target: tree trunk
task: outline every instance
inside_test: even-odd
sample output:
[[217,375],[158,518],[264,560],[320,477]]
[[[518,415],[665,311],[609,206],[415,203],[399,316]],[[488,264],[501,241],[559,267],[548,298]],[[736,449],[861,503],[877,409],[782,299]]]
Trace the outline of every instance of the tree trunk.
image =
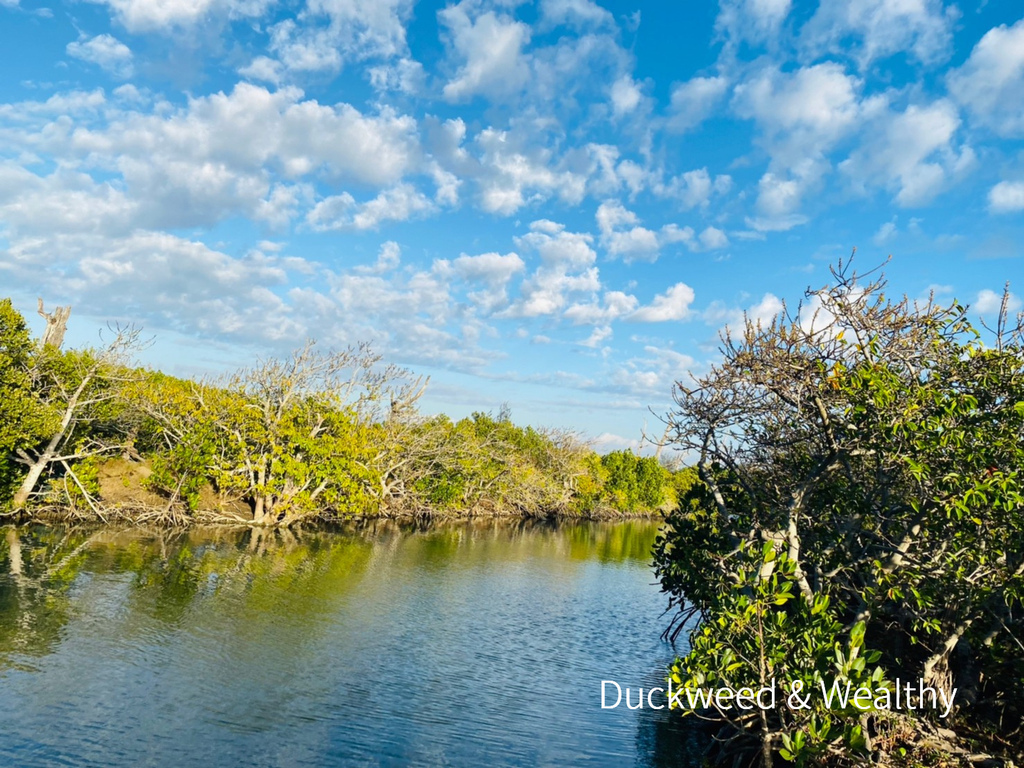
[[55,455],[56,449],[64,435],[66,425],[62,430],[52,437],[46,448],[30,466],[29,470],[22,483],[12,500],[13,509],[18,510],[24,509],[43,472],[50,463]]
[[38,303],[38,314],[46,320],[46,327],[43,333],[42,340],[43,347],[52,346],[57,349],[61,348],[67,328],[67,324],[71,311],[71,306],[64,307],[56,306],[53,313],[45,313],[43,301],[40,297]]
[[273,496],[261,494],[256,497],[254,506],[253,519],[253,524],[259,526],[263,526],[271,524],[274,520],[276,516],[276,511]]

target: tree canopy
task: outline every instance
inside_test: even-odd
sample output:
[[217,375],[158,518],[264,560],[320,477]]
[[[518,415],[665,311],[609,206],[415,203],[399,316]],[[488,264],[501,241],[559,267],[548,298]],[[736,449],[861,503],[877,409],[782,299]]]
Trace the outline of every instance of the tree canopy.
[[111,516],[181,523],[199,520],[285,527],[303,520],[375,515],[457,516],[479,514],[510,514],[519,516],[653,514],[675,502],[672,474],[654,460],[619,451],[601,458],[575,433],[514,425],[506,408],[496,415],[481,412],[460,420],[419,414],[416,405],[427,381],[383,360],[365,344],[337,350],[322,349],[310,341],[286,357],[265,359],[234,373],[208,379],[184,379],[133,366],[131,354],[138,346],[138,333],[119,329],[110,344],[98,350],[62,350],[53,343],[35,342],[9,300],[0,303],[0,506],[30,517],[46,512],[107,520]]
[[[800,684],[805,692],[838,682],[891,691],[897,679],[919,681],[955,697],[956,709],[942,725],[970,735],[984,729],[994,749],[1020,744],[1024,682],[1024,350],[1020,328],[1009,329],[1005,310],[993,332],[973,326],[963,305],[889,298],[884,279],[859,275],[840,264],[829,287],[807,293],[806,302],[765,325],[748,320],[738,334],[724,336],[723,361],[695,383],[678,385],[671,427],[677,445],[693,453],[700,480],[685,494],[655,549],[660,582],[679,611],[669,633],[689,631],[690,649],[671,669],[674,683],[688,688],[777,686],[781,702]],[[768,766],[776,755],[801,764],[854,765],[870,759],[924,759],[923,734],[933,733],[939,717],[931,712],[827,706],[819,695],[806,710],[699,712],[725,727],[726,752],[753,752]]]

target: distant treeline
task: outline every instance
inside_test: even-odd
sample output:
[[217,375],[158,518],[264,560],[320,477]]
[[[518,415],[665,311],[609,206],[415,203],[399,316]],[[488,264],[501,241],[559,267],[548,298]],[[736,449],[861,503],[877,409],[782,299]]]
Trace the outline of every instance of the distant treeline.
[[693,482],[688,472],[672,473],[656,459],[619,451],[600,456],[572,432],[517,426],[505,409],[497,415],[478,413],[458,421],[419,415],[415,406],[427,383],[404,369],[385,364],[366,346],[322,353],[310,342],[287,358],[267,360],[218,380],[181,379],[138,367],[131,361],[140,344],[136,330],[115,328],[103,348],[62,350],[59,331],[34,341],[23,318],[7,298],[0,301],[0,510],[5,515],[153,519],[182,523],[197,519],[284,526],[308,518],[330,519],[364,515],[465,515],[474,514],[598,516],[651,513],[674,506],[678,490]]

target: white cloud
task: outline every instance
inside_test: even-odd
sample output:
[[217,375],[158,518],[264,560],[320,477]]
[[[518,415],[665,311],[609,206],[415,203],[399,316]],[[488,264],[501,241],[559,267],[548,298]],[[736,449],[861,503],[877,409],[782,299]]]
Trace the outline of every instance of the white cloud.
[[610,12],[590,0],[541,0],[541,14],[543,26],[553,26],[565,24],[581,28],[594,27],[614,24],[614,18]]
[[1009,138],[1024,138],[1024,19],[1009,27],[1002,25],[989,30],[975,47],[966,63],[948,75],[947,80],[950,92],[969,112],[974,123],[991,129],[1001,136]]
[[423,168],[416,121],[383,108],[377,115],[367,115],[346,104],[330,106],[303,98],[299,90],[287,88],[272,92],[254,84],[240,83],[230,92],[195,98],[179,109],[159,102],[152,112],[111,106],[104,112],[105,124],[90,118],[90,112],[106,104],[101,94],[66,95],[51,107],[69,111],[50,122],[26,119],[27,114],[43,117],[50,108],[41,103],[18,109],[16,123],[25,127],[5,133],[6,142],[25,151],[45,154],[59,162],[108,174],[120,174],[121,186],[135,205],[136,225],[147,228],[207,226],[233,214],[247,215],[282,224],[309,194],[298,180],[314,176],[322,183],[353,182],[383,188],[394,187],[406,174]]
[[[413,0],[309,0],[303,13],[272,25],[268,30],[270,37],[269,50],[277,59],[260,56],[240,71],[243,75],[276,82],[284,78],[284,73],[303,73],[340,70],[346,61],[360,61],[401,57],[407,52],[405,24],[412,12]],[[392,82],[398,89],[411,84],[417,64],[402,58],[394,65],[383,64],[377,71],[377,84]]]
[[284,66],[278,61],[266,56],[257,56],[247,65],[238,70],[239,74],[248,79],[262,81],[277,84],[281,82],[284,76]]
[[764,68],[751,79],[736,86],[733,104],[739,114],[757,120],[771,136],[797,131],[818,143],[830,141],[847,130],[858,117],[857,91],[860,86],[860,80],[846,73],[840,64],[827,62],[785,73],[774,67]]
[[641,102],[642,95],[637,83],[628,75],[623,75],[612,84],[610,91],[610,96],[614,114],[620,116],[633,112]]
[[401,261],[401,249],[398,243],[391,241],[385,241],[380,247],[376,261],[373,265],[354,266],[353,272],[360,274],[383,274],[392,271],[398,267]]
[[653,185],[652,190],[656,195],[677,199],[684,210],[688,210],[696,207],[706,207],[714,194],[725,194],[732,188],[732,178],[728,175],[716,175],[713,180],[706,167],[689,171],[671,178],[667,183],[658,182]]
[[596,263],[596,253],[591,246],[593,238],[590,234],[567,232],[562,224],[543,219],[531,223],[529,233],[517,239],[517,242],[536,251],[545,266],[562,268],[572,271],[584,270]]
[[564,317],[577,325],[588,324],[592,325],[609,323],[614,320],[628,315],[637,309],[638,303],[637,297],[618,291],[605,291],[601,302],[579,303],[573,305],[565,310]]
[[765,293],[757,303],[745,308],[729,307],[719,301],[713,301],[702,314],[704,322],[712,326],[718,326],[721,332],[736,334],[744,328],[745,321],[749,319],[754,325],[768,326],[783,310],[783,303],[778,297],[771,293]]
[[861,122],[862,110],[857,94],[862,84],[860,80],[846,73],[839,64],[828,62],[785,73],[775,67],[766,67],[734,89],[733,107],[740,116],[754,119],[764,132],[764,139],[772,159],[768,171],[762,176],[759,186],[758,210],[763,216],[777,220],[791,215],[799,209],[805,195],[816,188],[831,167],[826,155]]
[[656,261],[662,246],[683,241],[693,248],[694,234],[690,227],[681,228],[674,224],[665,225],[660,230],[655,231],[642,226],[639,218],[634,212],[627,210],[619,201],[607,200],[600,205],[595,216],[600,232],[601,243],[612,257],[623,257],[627,262],[635,260]]
[[453,77],[443,88],[443,96],[450,101],[464,101],[478,95],[484,95],[490,98],[499,98],[519,92],[527,83],[529,76],[529,66],[522,54],[522,49],[530,41],[530,26],[489,10],[471,19],[470,12],[474,4],[467,0],[438,12],[439,19],[447,27],[452,57],[460,63]]
[[504,285],[516,274],[524,270],[525,265],[522,259],[515,253],[501,254],[494,252],[473,256],[463,254],[452,262],[452,270],[464,280],[478,281],[495,285]]
[[510,282],[514,276],[524,271],[526,265],[517,253],[500,254],[493,252],[474,256],[463,254],[451,262],[443,261],[435,262],[434,273],[441,275],[451,274],[471,285],[473,289],[467,293],[467,298],[486,316],[508,307],[508,289]]
[[655,296],[650,305],[641,306],[628,319],[643,322],[662,322],[687,319],[690,315],[690,307],[694,300],[695,296],[693,289],[686,284],[681,282],[676,284],[663,293]]
[[886,113],[874,126],[867,126],[863,134],[865,143],[839,165],[858,190],[865,194],[870,186],[879,186],[895,192],[895,201],[902,206],[916,206],[926,203],[943,190],[950,179],[966,171],[973,164],[974,154],[970,147],[962,146],[958,151],[952,142],[961,123],[956,107],[945,99],[924,106],[910,105],[903,113]]
[[[108,102],[102,87],[89,91],[79,90],[54,94],[45,101],[28,101],[0,104],[0,118],[7,120],[16,125],[26,125],[38,118],[45,119],[55,117],[73,118],[90,116],[107,106]],[[43,126],[37,125],[33,135],[39,132]]]
[[604,342],[611,338],[613,334],[611,327],[607,326],[595,327],[588,338],[580,342],[580,345],[591,348],[596,348]]
[[715,26],[719,33],[724,35],[733,43],[744,41],[755,43],[771,43],[778,37],[780,29],[789,14],[791,7],[791,0],[721,0]]
[[666,126],[669,131],[680,133],[694,128],[710,117],[723,98],[729,86],[729,80],[724,77],[697,77],[674,86],[671,93],[671,99]]
[[[1003,293],[994,291],[989,289],[983,289],[978,293],[977,297],[970,307],[981,315],[993,318],[1000,311],[1003,300]],[[1011,316],[1022,308],[1022,302],[1015,294],[1010,293],[1007,298],[1007,311]]]
[[713,226],[709,226],[702,231],[698,237],[699,242],[703,250],[716,250],[729,246],[729,241],[724,231]]
[[94,64],[116,77],[123,79],[131,77],[133,70],[133,58],[131,50],[124,44],[109,34],[103,34],[92,37],[82,36],[79,40],[69,43],[66,47],[67,54],[83,61]]
[[461,164],[465,173],[474,176],[480,189],[480,205],[485,211],[509,216],[528,203],[544,200],[554,195],[569,203],[578,204],[586,192],[587,175],[561,167],[544,146],[533,145],[524,137],[489,128],[480,132],[474,142],[483,152],[476,163]]
[[526,249],[537,252],[542,262],[520,286],[518,298],[505,313],[512,317],[535,317],[553,315],[561,311],[572,296],[593,296],[601,287],[598,270],[595,266],[596,254],[591,246],[592,238],[588,234],[567,232],[562,225],[546,220],[532,222],[529,234],[516,239],[517,244]]
[[604,432],[591,440],[590,443],[593,449],[599,453],[606,453],[617,450],[639,450],[641,447],[641,441],[633,438],[628,438],[609,432]]
[[801,183],[794,179],[780,178],[773,173],[769,172],[763,175],[759,181],[758,209],[771,217],[782,217],[799,208],[802,198],[803,189]]
[[121,23],[132,33],[159,31],[190,26],[211,17],[234,18],[255,18],[263,15],[274,0],[92,0],[109,6]]
[[[822,0],[815,14],[801,31],[802,42],[808,55],[816,57],[827,51],[852,56],[864,67],[874,60],[907,51],[924,64],[934,64],[945,60],[951,51],[953,26],[960,14],[955,7],[944,8],[942,0]],[[859,38],[859,45],[851,45],[850,37]]]
[[764,239],[757,233],[786,231],[804,224],[810,219],[806,216],[801,214],[784,215],[761,217],[746,217],[745,222],[756,234],[746,235],[744,239]]
[[644,356],[637,356],[630,359],[611,373],[609,380],[613,390],[625,392],[639,397],[649,403],[652,396],[660,400],[666,400],[670,397],[674,383],[686,379],[697,368],[695,360],[690,356],[670,348],[647,345],[644,349]]
[[1024,182],[1001,181],[990,189],[988,197],[990,211],[994,213],[1006,213],[1024,210]]
[[256,252],[243,258],[234,258],[200,243],[164,233],[136,231],[116,239],[84,231],[18,239],[5,251],[0,251],[0,274],[6,274],[31,291],[38,291],[41,295],[74,296],[76,307],[84,315],[121,317],[129,307],[134,320],[164,328],[177,329],[207,337],[230,337],[240,340],[291,341],[308,333],[308,327],[295,319],[290,308],[272,289],[288,281],[287,261]]
[[883,223],[872,238],[872,242],[877,245],[881,246],[893,239],[898,231],[895,216],[891,221]]
[[425,86],[426,74],[421,63],[408,58],[401,58],[394,62],[368,68],[367,74],[372,86],[379,92],[397,92],[409,95],[414,95],[422,91]]
[[351,229],[358,230],[374,229],[386,221],[404,221],[433,210],[433,202],[409,183],[403,183],[383,191],[376,197],[360,205],[348,192],[327,198],[317,203],[307,216],[307,222],[317,231],[325,231]]

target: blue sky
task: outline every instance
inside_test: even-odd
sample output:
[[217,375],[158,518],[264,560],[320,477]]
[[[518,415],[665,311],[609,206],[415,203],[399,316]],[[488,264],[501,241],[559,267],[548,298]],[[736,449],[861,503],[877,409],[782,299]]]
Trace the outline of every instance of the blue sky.
[[1017,1],[945,3],[940,0],[723,0],[719,3],[596,3],[586,0],[431,3],[406,0],[99,0],[54,4],[45,0],[0,0],[0,292],[34,317],[35,297],[74,305],[73,341],[88,342],[108,320],[136,320],[156,339],[144,361],[182,374],[215,371],[296,346],[309,335],[330,346],[370,340],[387,358],[433,377],[423,408],[459,416],[509,403],[516,420],[582,430],[606,448],[632,444],[670,403],[672,383],[714,363],[718,332],[746,312],[764,319],[828,279],[828,265],[857,247],[860,264],[870,268],[892,253],[888,274],[895,292],[956,297],[991,315],[1004,282],[1024,283],[1024,11]]

